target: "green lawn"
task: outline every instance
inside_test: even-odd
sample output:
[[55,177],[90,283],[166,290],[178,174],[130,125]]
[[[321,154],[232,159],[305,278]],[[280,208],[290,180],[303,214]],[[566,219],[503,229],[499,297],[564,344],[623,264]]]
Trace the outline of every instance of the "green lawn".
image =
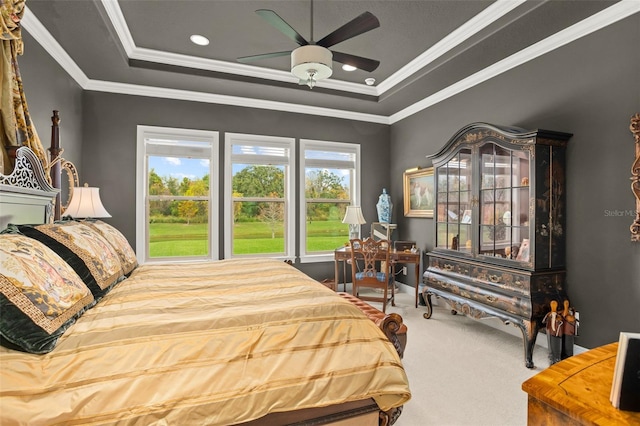
[[[207,224],[155,223],[151,223],[149,227],[150,231],[150,257],[201,256],[207,254]],[[234,225],[234,254],[263,253],[271,253],[280,254],[284,253],[284,242],[282,225],[276,227],[275,238],[271,238],[271,229],[267,224],[260,222],[242,222]],[[331,221],[318,221],[307,223],[308,241],[307,252],[322,251],[330,251],[344,244],[348,239],[348,230],[346,225],[339,220]]]

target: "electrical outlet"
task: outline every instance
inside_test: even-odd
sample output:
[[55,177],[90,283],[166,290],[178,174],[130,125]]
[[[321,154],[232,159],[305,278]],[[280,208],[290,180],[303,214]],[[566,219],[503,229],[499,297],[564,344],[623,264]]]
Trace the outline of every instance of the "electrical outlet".
[[406,277],[407,273],[407,267],[405,266],[403,266],[402,271],[403,275],[405,275]]

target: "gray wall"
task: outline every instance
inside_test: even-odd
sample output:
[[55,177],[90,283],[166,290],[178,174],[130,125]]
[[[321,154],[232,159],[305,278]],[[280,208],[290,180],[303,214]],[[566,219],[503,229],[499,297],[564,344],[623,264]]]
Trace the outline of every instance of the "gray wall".
[[[629,186],[630,171],[635,147],[629,128],[629,118],[640,109],[640,53],[637,43],[640,38],[640,16],[636,15],[514,69],[397,123],[391,128],[391,165],[392,189],[396,194],[402,192],[402,172],[408,168],[430,165],[425,156],[436,152],[458,129],[471,122],[486,122],[534,129],[539,128],[573,133],[567,152],[567,181],[568,197],[567,238],[568,292],[572,304],[580,311],[581,329],[577,344],[587,347],[593,347],[617,340],[619,331],[640,331],[640,244],[630,242],[629,225],[634,221],[630,211],[635,209],[635,202]],[[398,225],[402,238],[418,240],[420,248],[433,249],[434,233],[433,219],[401,218]],[[610,212],[618,212],[623,216],[615,216]]]
[[74,163],[81,174],[82,137],[82,105],[81,101],[82,89],[69,75],[27,32],[23,31],[25,47],[24,54],[18,60],[30,114],[44,148],[48,149],[51,144],[51,118],[53,110],[59,110],[61,119],[60,136],[61,146],[64,150],[62,157]]

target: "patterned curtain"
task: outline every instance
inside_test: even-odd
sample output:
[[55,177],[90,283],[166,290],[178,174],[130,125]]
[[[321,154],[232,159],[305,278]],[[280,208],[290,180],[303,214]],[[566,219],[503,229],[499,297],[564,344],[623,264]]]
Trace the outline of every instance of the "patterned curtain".
[[0,0],[0,40],[2,44],[0,60],[0,145],[1,149],[0,164],[0,171],[7,175],[13,170],[13,160],[7,152],[22,146],[27,146],[31,148],[40,160],[46,171],[49,167],[47,156],[34,127],[29,114],[17,60],[18,55],[23,54],[23,45],[20,22],[25,10],[25,0]]

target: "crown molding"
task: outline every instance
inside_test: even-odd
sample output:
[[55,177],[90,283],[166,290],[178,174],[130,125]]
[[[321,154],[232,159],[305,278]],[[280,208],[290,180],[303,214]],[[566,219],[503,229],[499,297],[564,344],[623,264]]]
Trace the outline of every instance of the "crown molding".
[[85,89],[90,79],[86,75],[67,53],[25,4],[25,10],[21,22],[21,26],[29,32],[29,33],[70,76],[84,89]]
[[117,1],[118,0],[102,0],[102,4],[105,9],[108,16],[128,57],[130,58],[136,47],[135,43],[127,25],[126,21]]
[[526,0],[498,0],[492,4],[477,15],[439,41],[420,55],[408,63],[386,79],[377,86],[379,96],[403,81],[477,33],[522,4]]
[[176,89],[94,80],[89,80],[86,90],[129,95],[152,97],[197,102],[263,109],[286,112],[338,118],[382,124],[390,124],[387,116],[321,107],[242,97],[207,93]]

